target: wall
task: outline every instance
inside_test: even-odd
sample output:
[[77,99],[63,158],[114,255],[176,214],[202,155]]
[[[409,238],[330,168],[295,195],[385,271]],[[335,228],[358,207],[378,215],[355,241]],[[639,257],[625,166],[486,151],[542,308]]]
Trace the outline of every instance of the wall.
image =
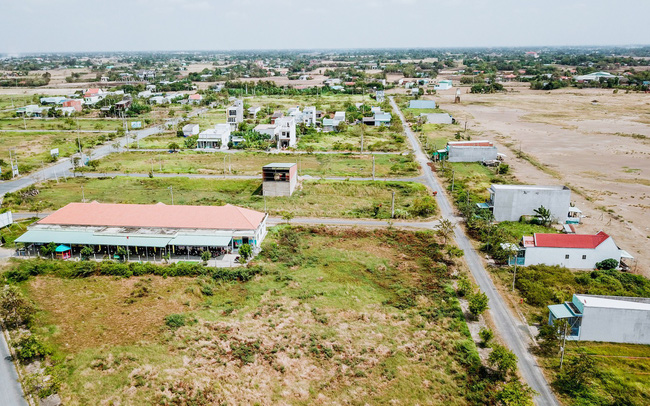
[[451,146],[449,148],[449,162],[480,162],[490,160],[497,160],[497,147],[491,147],[467,146],[463,147]]
[[276,197],[279,196],[291,196],[295,188],[296,180],[294,178],[289,181],[263,181],[263,195],[266,196]]
[[493,202],[494,207],[493,212],[496,221],[519,221],[522,216],[527,215],[534,215],[534,210],[538,209],[542,205],[551,211],[553,220],[563,223],[566,221],[570,204],[570,197],[571,191],[568,189],[514,189],[499,189],[495,192]]
[[[620,261],[620,252],[613,241],[611,237],[602,243],[595,249],[562,248],[534,247],[530,247],[526,248],[524,266],[537,265],[537,264],[558,265],[573,269],[594,269],[596,263],[609,258],[613,258]],[[582,260],[582,255],[586,255],[586,259]],[[568,253],[569,259],[564,258]]]
[[0,214],[0,228],[10,225],[13,223],[13,218],[12,213],[11,211]]
[[599,341],[640,344],[650,344],[650,311],[644,310],[622,309],[618,309],[594,307],[585,306],[583,314],[582,325],[580,331],[579,340],[586,341]]

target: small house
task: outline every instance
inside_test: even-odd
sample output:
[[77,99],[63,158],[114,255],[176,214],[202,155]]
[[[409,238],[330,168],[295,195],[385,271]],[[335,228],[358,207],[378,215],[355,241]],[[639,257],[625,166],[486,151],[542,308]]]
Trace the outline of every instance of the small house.
[[213,129],[208,129],[200,133],[197,142],[197,149],[218,149],[223,150],[228,149],[228,143],[230,142],[231,132],[231,126],[226,123],[221,124],[216,124]]
[[449,162],[484,162],[497,160],[498,156],[497,148],[491,141],[483,140],[478,141],[451,141],[447,143],[448,158]]
[[416,109],[436,109],[436,102],[432,100],[410,100],[409,104],[409,108]]
[[610,258],[614,259],[620,264],[622,258],[633,258],[630,254],[618,247],[610,236],[602,231],[595,234],[566,234],[536,233],[531,236],[523,236],[520,249],[516,258],[518,265],[528,266],[541,264],[562,266],[573,269],[594,269],[597,263]]
[[451,80],[439,80],[437,84],[434,85],[434,90],[438,91],[441,90],[447,90],[452,88],[453,86],[453,84]]
[[195,93],[196,94],[191,94],[188,99],[188,103],[195,104],[200,104],[203,98],[201,94]]
[[392,117],[390,113],[385,112],[383,113],[378,113],[374,115],[374,125],[377,126],[386,126],[390,125],[390,124]]
[[608,342],[650,345],[650,298],[613,296],[574,294],[572,300],[561,304],[548,305],[549,313],[548,325],[554,325],[556,320],[566,320],[568,325],[566,340]]
[[263,196],[291,196],[295,190],[297,183],[297,163],[272,163],[262,167],[263,183]]
[[184,126],[183,126],[182,130],[183,134],[184,137],[188,137],[198,135],[200,131],[200,126],[197,124],[188,124]]
[[84,102],[80,99],[67,99],[62,103],[62,107],[72,107],[78,112],[82,111],[82,102]]
[[419,117],[423,117],[426,123],[431,124],[454,124],[454,119],[450,114],[446,113],[421,113]]
[[257,106],[251,106],[253,107],[249,107],[247,111],[248,111],[248,116],[251,118],[256,118],[258,113],[261,111],[261,107]]
[[519,221],[522,216],[535,216],[535,210],[543,206],[550,211],[552,221],[563,223],[580,221],[574,216],[579,215],[580,210],[571,206],[571,191],[568,187],[564,186],[522,185],[494,184],[489,188],[490,197],[485,203],[477,203],[477,207],[492,210],[495,221]]

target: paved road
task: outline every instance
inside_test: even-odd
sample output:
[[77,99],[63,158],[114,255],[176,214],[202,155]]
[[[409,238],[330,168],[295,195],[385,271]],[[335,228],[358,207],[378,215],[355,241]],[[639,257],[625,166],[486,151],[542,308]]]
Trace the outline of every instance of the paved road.
[[[481,289],[489,298],[489,310],[497,330],[506,343],[518,358],[518,366],[524,379],[539,395],[535,397],[535,403],[539,405],[560,405],[551,389],[533,355],[528,351],[531,341],[527,326],[509,310],[503,298],[497,290],[487,271],[484,267],[478,254],[458,223],[459,219],[456,215],[445,193],[437,193],[437,201],[442,211],[442,216],[456,222],[455,230],[455,238],[459,247],[464,250],[465,258],[471,272]],[[416,161],[420,164],[424,171],[427,185],[435,191],[442,191],[431,170],[427,166],[428,160],[419,143],[392,97],[389,97],[391,105],[398,115],[404,127],[405,132],[414,149]]]
[[0,326],[0,405],[15,406],[29,405],[23,396],[22,388],[18,381],[18,377],[4,336],[4,332]]
[[[7,193],[19,190],[38,182],[49,179],[54,179],[72,176],[72,162],[70,158],[66,158],[60,160],[56,163],[46,167],[29,175],[12,180],[6,181],[0,181],[0,197]],[[99,159],[112,153],[124,151],[127,144],[131,143],[157,133],[164,131],[165,125],[162,125],[128,133],[126,136],[119,139],[114,143],[101,146],[89,152],[84,152],[84,157],[90,157],[90,159]],[[184,120],[181,118],[169,119],[165,124],[174,125]],[[208,109],[202,109],[190,114],[192,116],[201,113]],[[72,157],[78,157],[80,154],[76,154]]]

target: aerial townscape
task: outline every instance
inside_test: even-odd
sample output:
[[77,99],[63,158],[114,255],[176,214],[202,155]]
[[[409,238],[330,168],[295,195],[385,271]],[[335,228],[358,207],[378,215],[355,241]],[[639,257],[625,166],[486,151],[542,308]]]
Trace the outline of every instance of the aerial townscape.
[[0,55],[0,405],[532,405],[650,405],[650,44],[631,44],[650,38],[650,2],[623,0],[630,12],[620,18],[620,32],[601,32],[610,19],[602,0],[585,9],[551,0],[552,6],[567,13],[552,24],[537,6],[496,0],[489,11],[481,1],[439,3],[387,0],[311,5],[290,0],[233,2],[174,0],[98,3],[73,0],[47,3],[28,0],[4,7]]

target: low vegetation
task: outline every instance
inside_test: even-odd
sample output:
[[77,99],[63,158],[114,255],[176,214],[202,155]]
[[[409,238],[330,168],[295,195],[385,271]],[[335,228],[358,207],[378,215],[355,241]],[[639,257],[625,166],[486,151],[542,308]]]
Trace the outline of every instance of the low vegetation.
[[[169,187],[173,187],[174,204],[199,205],[222,205],[227,203],[264,211],[265,200],[261,193],[262,189],[262,180],[225,180],[180,178],[140,178],[116,177],[112,178],[71,178],[64,182],[49,181],[28,190],[5,195],[3,207],[17,211],[25,210],[37,212],[57,209],[68,203],[81,201],[83,191],[86,201],[95,200],[106,203],[172,203]],[[282,215],[287,211],[296,216],[364,218],[390,219],[392,192],[395,192],[395,217],[405,219],[431,217],[438,211],[434,200],[423,185],[409,182],[312,180],[302,182],[301,187],[290,197],[266,198],[266,209],[272,215]],[[29,190],[38,192],[29,194]]]
[[[36,349],[56,384],[39,391],[40,396],[56,390],[66,404],[134,403],[145,404],[286,403],[290,404],[335,403],[387,404],[393,402],[428,404],[493,404],[502,399],[523,398],[521,405],[530,402],[530,390],[512,378],[512,355],[507,350],[495,353],[488,366],[482,366],[451,285],[454,265],[434,232],[409,232],[390,229],[367,231],[352,229],[280,227],[271,231],[251,269],[259,269],[251,279],[216,279],[209,271],[192,277],[160,271],[162,266],[143,276],[118,271],[119,277],[97,273],[104,265],[92,265],[94,271],[77,273],[84,263],[45,261],[16,262],[10,265],[5,277],[22,297],[37,304],[38,312],[29,327],[37,344],[24,347]],[[107,269],[128,268],[132,265],[107,263]]]

